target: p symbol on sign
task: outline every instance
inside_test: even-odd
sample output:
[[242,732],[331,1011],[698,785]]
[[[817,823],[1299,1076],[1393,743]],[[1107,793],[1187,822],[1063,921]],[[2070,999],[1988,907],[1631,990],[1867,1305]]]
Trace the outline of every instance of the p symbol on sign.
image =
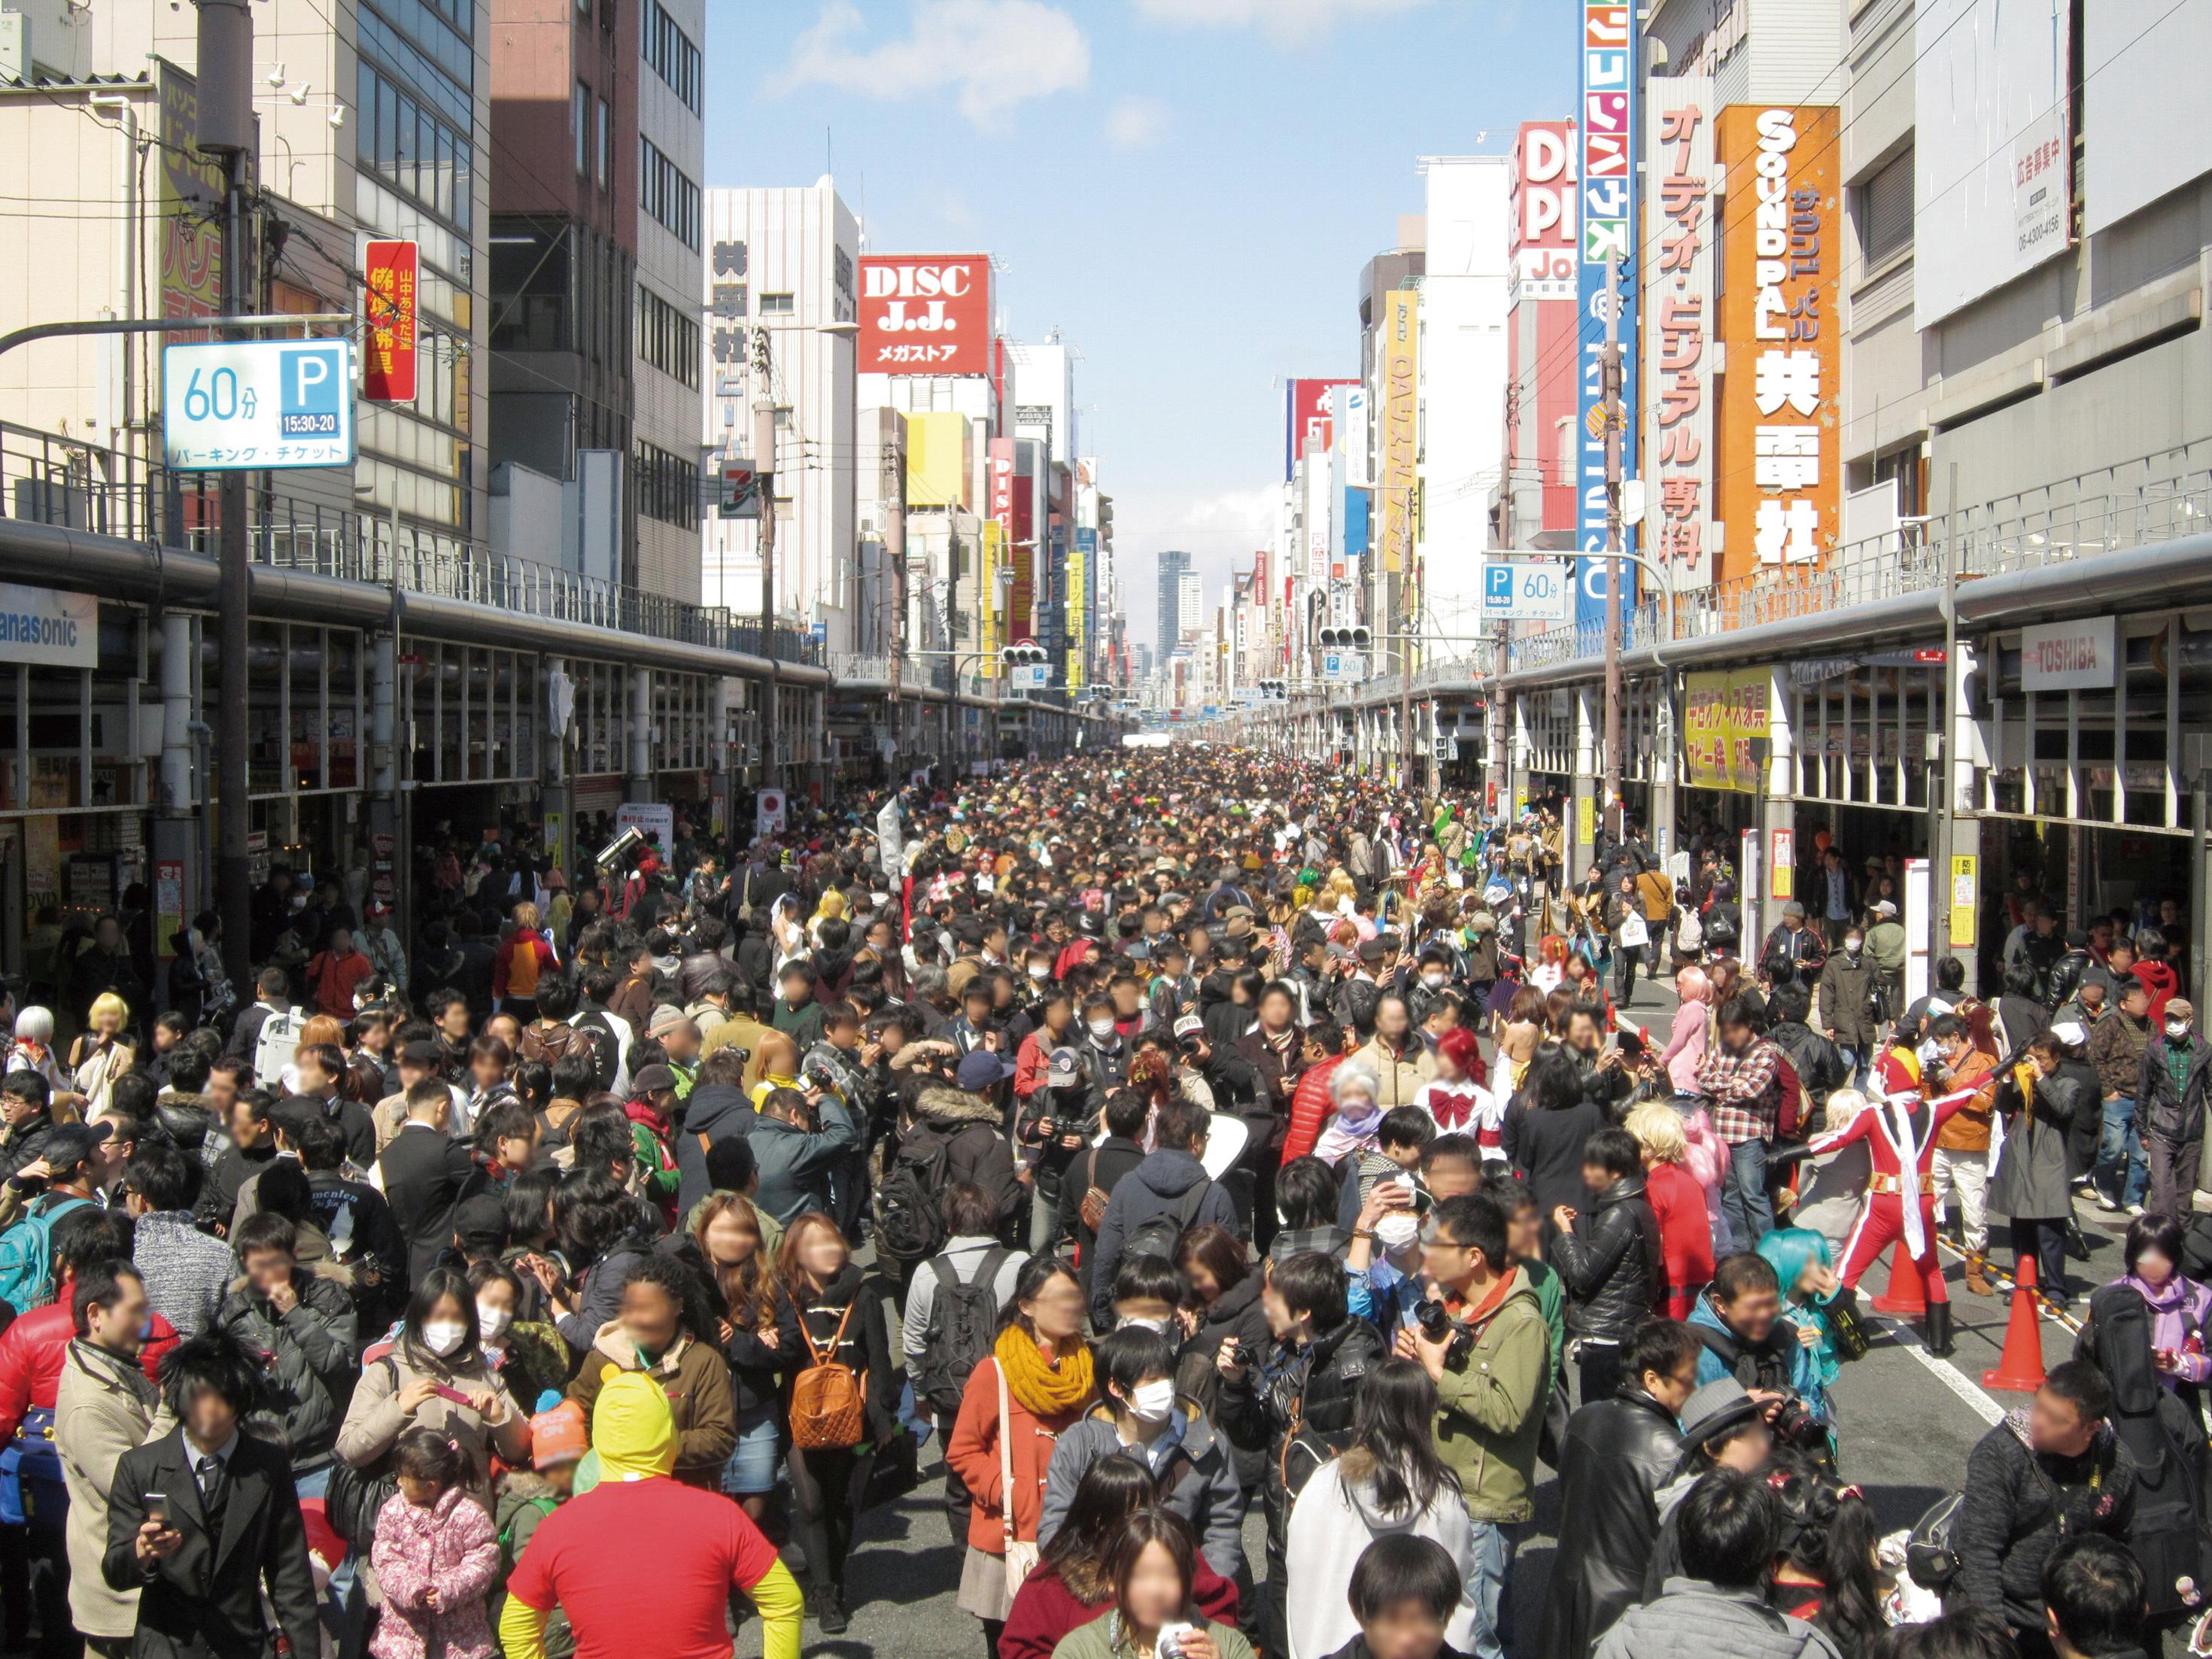
[[296,374],[295,398],[305,404],[310,388],[329,380],[331,373],[328,359],[323,353],[302,353],[292,354]]

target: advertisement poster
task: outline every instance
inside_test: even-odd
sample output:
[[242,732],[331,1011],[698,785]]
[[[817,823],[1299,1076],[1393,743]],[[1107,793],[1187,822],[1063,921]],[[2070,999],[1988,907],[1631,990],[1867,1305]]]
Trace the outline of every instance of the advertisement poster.
[[1691,787],[1745,793],[1759,793],[1765,744],[1770,735],[1768,696],[1771,687],[1769,670],[1695,672],[1685,677],[1683,731],[1686,781]]

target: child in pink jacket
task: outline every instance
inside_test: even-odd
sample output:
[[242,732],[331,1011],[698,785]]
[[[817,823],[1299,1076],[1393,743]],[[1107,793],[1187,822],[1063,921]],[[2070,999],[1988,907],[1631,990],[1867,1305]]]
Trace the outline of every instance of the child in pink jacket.
[[495,1651],[486,1604],[500,1565],[496,1530],[489,1512],[463,1489],[466,1465],[457,1443],[430,1427],[416,1427],[400,1436],[395,1449],[399,1491],[381,1507],[377,1516],[371,1563],[385,1599],[384,1612],[368,1646],[374,1659],[491,1659]]

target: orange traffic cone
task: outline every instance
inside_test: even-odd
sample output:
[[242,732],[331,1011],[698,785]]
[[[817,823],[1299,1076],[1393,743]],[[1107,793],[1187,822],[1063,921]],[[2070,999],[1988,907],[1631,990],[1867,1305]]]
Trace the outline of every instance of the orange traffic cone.
[[1901,1235],[1896,1243],[1886,1290],[1871,1303],[1876,1311],[1916,1319],[1922,1316],[1927,1305],[1920,1270],[1911,1254],[1907,1242]]
[[1984,1374],[1984,1385],[1990,1389],[2033,1393],[2045,1382],[2035,1263],[2032,1257],[2023,1257],[2020,1263],[2004,1344],[1998,1364]]

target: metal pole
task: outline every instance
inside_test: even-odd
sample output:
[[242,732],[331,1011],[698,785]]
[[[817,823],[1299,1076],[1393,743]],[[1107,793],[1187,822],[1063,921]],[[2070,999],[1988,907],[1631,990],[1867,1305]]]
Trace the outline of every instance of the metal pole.
[[1623,412],[1620,403],[1623,368],[1619,332],[1620,264],[1609,259],[1606,273],[1606,348],[1603,363],[1607,553],[1605,620],[1604,812],[1616,839],[1626,836],[1621,815],[1622,679],[1620,660],[1622,550]]
[[[252,901],[249,850],[248,491],[246,473],[234,470],[222,473],[219,489],[218,649],[222,665],[216,726],[219,824],[215,883],[227,971],[241,1001],[251,998]],[[199,149],[221,155],[226,180],[221,278],[224,313],[244,315],[252,252],[246,231],[243,178],[252,139],[250,108],[253,27],[248,7],[232,0],[202,0],[198,15]]]
[[1407,530],[1406,568],[1399,574],[1399,610],[1407,643],[1401,654],[1401,686],[1398,726],[1401,788],[1408,792],[1413,788],[1413,744],[1411,720],[1411,681],[1413,665],[1413,623],[1416,619],[1412,603],[1413,526],[1412,522],[1413,499],[1411,487],[1407,487]]
[[[1958,463],[1949,465],[1949,496],[1947,508],[1941,608],[1946,627],[1940,723],[1932,735],[1936,749],[1930,775],[1932,826],[1929,877],[1929,933],[1928,947],[1931,985],[1935,963],[1949,951],[1950,852],[1952,836],[1952,750],[1955,725],[1954,705],[1958,690],[1958,624],[1955,602],[1959,526]],[[2079,926],[2079,918],[2067,917],[2067,927]]]
[[776,440],[774,402],[769,383],[771,344],[766,328],[757,330],[755,337],[754,441],[758,508],[757,544],[761,566],[761,651],[769,665],[764,685],[759,742],[761,787],[773,787],[777,781],[775,754],[779,714],[778,664],[774,647],[775,587],[777,517],[775,483]]
[[908,574],[906,566],[905,441],[905,416],[898,416],[898,434],[891,449],[885,453],[885,489],[890,492],[885,536],[887,556],[891,567],[894,613],[890,642],[889,691],[893,741],[902,738],[901,708],[902,674],[908,624]]

